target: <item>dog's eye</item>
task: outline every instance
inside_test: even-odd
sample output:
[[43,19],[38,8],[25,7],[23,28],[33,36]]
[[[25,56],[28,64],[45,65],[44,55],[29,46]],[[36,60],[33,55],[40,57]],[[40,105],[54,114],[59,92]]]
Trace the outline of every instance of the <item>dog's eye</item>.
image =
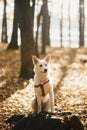
[[47,66],[47,64],[44,65]]
[[42,67],[42,63],[41,65],[38,66]]

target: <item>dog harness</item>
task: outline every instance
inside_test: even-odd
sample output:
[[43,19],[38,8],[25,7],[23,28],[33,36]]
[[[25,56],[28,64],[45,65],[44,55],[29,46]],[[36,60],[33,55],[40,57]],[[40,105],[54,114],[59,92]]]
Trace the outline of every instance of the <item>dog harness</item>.
[[44,97],[45,96],[44,85],[48,83],[49,81],[48,79],[47,81],[42,84],[43,83],[41,83],[37,85],[35,85],[36,88],[40,87],[42,92],[42,96]]

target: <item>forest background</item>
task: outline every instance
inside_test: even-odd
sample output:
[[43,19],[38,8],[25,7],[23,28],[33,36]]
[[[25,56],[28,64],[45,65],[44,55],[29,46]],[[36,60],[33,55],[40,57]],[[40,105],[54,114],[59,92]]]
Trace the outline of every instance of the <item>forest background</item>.
[[52,62],[51,65],[52,69],[51,73],[54,79],[53,82],[55,87],[53,88],[56,90],[55,95],[55,109],[64,110],[69,110],[77,113],[81,115],[80,118],[86,129],[87,127],[87,68],[87,13],[86,15],[87,9],[87,1],[85,0],[27,0],[0,0],[0,42],[0,101],[0,114],[1,118],[0,124],[1,129],[6,129],[7,127],[4,122],[9,117],[14,114],[25,113],[31,111],[31,101],[34,94],[33,87],[33,81],[32,79],[34,75],[33,71],[32,56],[34,54],[41,58],[42,58],[47,54],[51,54],[52,58]]

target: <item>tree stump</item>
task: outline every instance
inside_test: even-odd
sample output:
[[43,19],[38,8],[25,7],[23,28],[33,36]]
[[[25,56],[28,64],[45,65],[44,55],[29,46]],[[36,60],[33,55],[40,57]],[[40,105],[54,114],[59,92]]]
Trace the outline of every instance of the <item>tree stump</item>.
[[9,125],[14,124],[14,126],[12,128],[12,130],[84,130],[84,127],[80,120],[79,116],[77,114],[70,112],[63,112],[59,111],[55,113],[40,112],[42,113],[35,114],[31,114],[31,113],[26,116],[27,115],[15,115],[10,118],[5,122],[7,123],[11,124]]

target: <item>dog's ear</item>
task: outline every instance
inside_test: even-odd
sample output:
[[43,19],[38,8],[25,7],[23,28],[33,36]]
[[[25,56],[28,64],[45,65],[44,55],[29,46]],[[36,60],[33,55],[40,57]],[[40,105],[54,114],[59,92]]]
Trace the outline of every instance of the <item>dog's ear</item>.
[[51,59],[51,57],[52,56],[48,55],[43,59],[48,63],[49,63]]
[[33,64],[37,64],[39,60],[36,56],[33,55],[32,58]]

